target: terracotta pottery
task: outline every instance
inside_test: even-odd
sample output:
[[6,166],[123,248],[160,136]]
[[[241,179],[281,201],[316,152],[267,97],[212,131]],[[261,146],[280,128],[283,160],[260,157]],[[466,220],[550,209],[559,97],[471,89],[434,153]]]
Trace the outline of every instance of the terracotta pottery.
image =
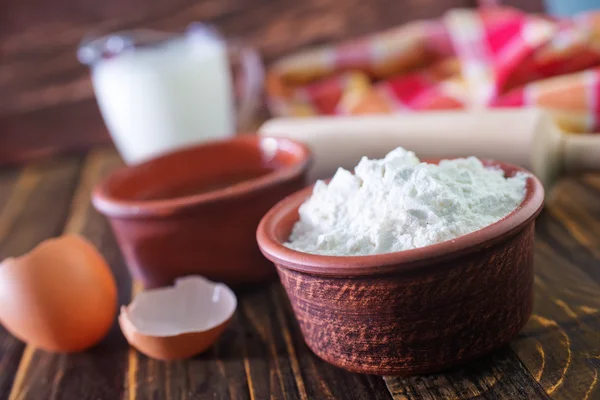
[[117,170],[95,188],[92,202],[98,210],[108,217],[131,274],[148,288],[170,285],[179,277],[197,273],[213,281],[234,285],[257,283],[276,276],[275,269],[261,254],[255,240],[255,232],[261,217],[278,201],[306,185],[306,172],[310,162],[310,154],[306,146],[288,139],[265,138],[254,135],[241,135],[229,139],[207,143],[168,154],[138,165]]
[[[539,180],[532,175],[528,180],[526,197],[517,209],[501,220],[480,230],[446,242],[406,251],[370,256],[324,256],[298,252],[283,246],[298,218],[298,208],[310,195],[313,188],[307,188],[281,201],[262,220],[257,231],[257,240],[264,255],[275,263],[308,346],[325,361],[351,371],[364,373],[405,375],[434,372],[482,356],[512,339],[525,324],[532,310],[534,231],[534,220],[543,207],[544,191]],[[488,160],[487,165],[498,165],[510,177],[522,168]]]

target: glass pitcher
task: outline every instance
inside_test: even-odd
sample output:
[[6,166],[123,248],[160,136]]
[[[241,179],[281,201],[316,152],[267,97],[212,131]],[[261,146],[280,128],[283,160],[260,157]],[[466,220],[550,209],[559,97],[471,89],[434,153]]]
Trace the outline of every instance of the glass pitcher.
[[239,42],[226,40],[213,28],[204,24],[194,23],[182,33],[167,33],[149,30],[138,30],[119,32],[100,37],[83,40],[78,50],[78,59],[90,67],[95,95],[105,123],[118,150],[127,164],[135,164],[168,152],[208,140],[226,137],[248,129],[259,106],[264,75],[263,65],[257,51]]

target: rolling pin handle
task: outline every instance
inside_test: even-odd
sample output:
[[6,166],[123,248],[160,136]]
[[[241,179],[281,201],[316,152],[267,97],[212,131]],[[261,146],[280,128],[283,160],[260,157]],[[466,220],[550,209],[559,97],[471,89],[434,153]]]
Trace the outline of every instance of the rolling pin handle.
[[563,144],[563,151],[565,172],[569,174],[588,171],[600,171],[600,134],[571,134],[565,136]]

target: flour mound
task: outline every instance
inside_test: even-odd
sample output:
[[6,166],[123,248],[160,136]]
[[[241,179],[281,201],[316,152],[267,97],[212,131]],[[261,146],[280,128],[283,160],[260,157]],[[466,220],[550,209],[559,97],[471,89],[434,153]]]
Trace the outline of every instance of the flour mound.
[[295,225],[286,246],[302,252],[326,255],[365,255],[386,253],[412,249],[446,241],[478,230],[499,220],[509,214],[523,201],[526,191],[527,174],[519,173],[513,177],[505,178],[502,169],[484,167],[481,161],[474,157],[441,161],[438,165],[423,163],[411,152],[399,147],[388,154],[383,159],[371,160],[364,157],[355,168],[355,174],[339,168],[329,184],[319,180],[315,185],[312,195],[299,209],[300,219]]

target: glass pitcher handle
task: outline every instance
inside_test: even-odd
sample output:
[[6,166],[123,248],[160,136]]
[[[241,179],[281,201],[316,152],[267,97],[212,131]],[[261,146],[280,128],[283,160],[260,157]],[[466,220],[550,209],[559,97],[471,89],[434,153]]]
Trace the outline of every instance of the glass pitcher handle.
[[237,129],[242,132],[252,129],[253,120],[261,103],[261,98],[265,72],[263,64],[259,54],[256,50],[250,47],[239,45],[240,69],[241,76],[240,81],[239,93],[240,97],[237,109]]

